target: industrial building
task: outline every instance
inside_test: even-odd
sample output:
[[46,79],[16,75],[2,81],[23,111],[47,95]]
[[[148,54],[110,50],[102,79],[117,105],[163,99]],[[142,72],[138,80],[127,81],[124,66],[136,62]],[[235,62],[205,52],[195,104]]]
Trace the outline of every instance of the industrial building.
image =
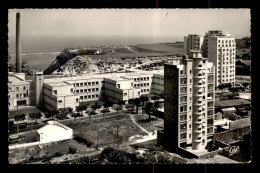
[[31,105],[30,92],[30,83],[26,81],[25,80],[25,74],[23,73],[14,73],[10,72],[8,78],[8,101],[9,109],[16,109],[20,106],[24,106]]
[[[155,71],[150,71],[136,70],[135,72],[121,73],[113,73],[89,75],[87,74],[81,76],[71,77],[61,77],[45,79],[43,73],[34,71],[32,80],[25,80],[25,74],[19,73],[17,74],[13,73],[9,73],[9,80],[15,81],[13,76],[21,76],[18,83],[12,83],[12,85],[26,85],[26,97],[27,101],[22,105],[34,105],[38,107],[43,107],[49,110],[64,108],[69,107],[75,109],[81,102],[85,102],[101,100],[117,103],[119,101],[123,101],[127,103],[129,99],[138,98],[142,95],[151,93],[160,94],[163,92],[164,87],[163,76],[163,70]],[[12,89],[10,95],[9,100],[10,104],[9,109],[14,109],[17,104],[17,99],[13,96],[16,96]],[[11,83],[9,83],[10,87],[11,89]]]
[[208,59],[202,57],[202,52],[198,50],[197,51],[191,50],[186,58],[181,58],[173,64],[164,64],[164,91],[165,95],[164,104],[164,131],[158,131],[158,143],[162,143],[164,147],[175,152],[180,148],[194,150],[203,150],[206,146],[208,141],[212,138],[214,131],[214,113],[215,89],[214,79],[215,71],[213,63],[208,62]]
[[221,31],[222,30],[210,30],[204,35],[206,36],[202,36],[198,34],[191,34],[187,36],[184,37],[184,48],[185,54],[188,54],[190,50],[199,50],[203,51],[202,56],[209,59],[209,61],[214,63],[215,69],[215,85],[216,87],[222,84],[229,84],[229,83],[233,85],[235,84],[235,67],[236,47],[235,38],[230,35],[229,33]]

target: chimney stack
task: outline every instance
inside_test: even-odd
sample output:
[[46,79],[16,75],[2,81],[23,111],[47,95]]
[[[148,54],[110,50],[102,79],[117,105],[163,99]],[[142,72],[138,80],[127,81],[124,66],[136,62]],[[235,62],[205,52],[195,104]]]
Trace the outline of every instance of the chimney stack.
[[20,29],[20,13],[16,13],[16,69],[17,73],[21,73],[21,44]]

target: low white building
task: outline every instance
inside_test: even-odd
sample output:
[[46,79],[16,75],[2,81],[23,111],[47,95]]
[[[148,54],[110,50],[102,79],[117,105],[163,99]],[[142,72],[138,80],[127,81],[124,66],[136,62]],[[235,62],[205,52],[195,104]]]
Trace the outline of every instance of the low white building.
[[66,126],[55,121],[48,121],[48,125],[46,125],[38,130],[37,131],[37,141],[40,141],[40,143],[45,143],[57,141],[65,140],[73,138],[73,130],[70,128]]

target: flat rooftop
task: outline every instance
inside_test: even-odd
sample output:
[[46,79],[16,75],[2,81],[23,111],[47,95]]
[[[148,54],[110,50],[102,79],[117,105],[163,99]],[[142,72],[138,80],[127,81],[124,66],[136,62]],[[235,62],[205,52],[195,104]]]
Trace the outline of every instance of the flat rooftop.
[[58,82],[66,81],[71,82],[77,80],[75,81],[82,80],[89,80],[106,78],[116,80],[129,80],[125,78],[130,78],[133,76],[149,75],[154,74],[164,74],[164,70],[158,70],[150,71],[138,70],[134,69],[136,70],[132,72],[120,73],[113,73],[95,74],[85,74],[80,76],[70,77],[63,77],[59,76],[59,77],[45,79],[45,83]]
[[63,82],[50,82],[52,83],[47,83],[48,85],[54,87],[65,86],[69,86],[70,84]]
[[215,106],[218,107],[233,107],[241,105],[250,105],[251,103],[251,101],[243,99],[232,99],[230,100],[216,100],[215,102]]
[[13,82],[22,82],[24,80],[21,80],[21,79],[17,77],[12,75],[13,76],[8,76],[8,81]]

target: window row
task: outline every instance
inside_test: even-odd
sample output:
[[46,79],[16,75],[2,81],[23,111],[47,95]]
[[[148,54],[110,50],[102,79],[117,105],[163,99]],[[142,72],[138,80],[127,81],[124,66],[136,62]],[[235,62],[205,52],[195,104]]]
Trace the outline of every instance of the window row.
[[56,97],[52,97],[46,94],[44,94],[44,96],[51,100],[55,102],[57,102],[57,101]]
[[99,82],[97,81],[93,82],[88,82],[78,83],[74,83],[74,86],[82,86],[95,85],[99,85]]
[[[16,89],[14,90],[19,91],[26,91],[27,87],[28,86],[24,86],[20,87],[19,86],[15,87]],[[12,87],[9,87],[9,90],[12,91]]]
[[149,92],[149,89],[141,89],[141,92]]
[[162,77],[152,77],[152,79],[164,80],[164,78]]
[[154,85],[164,86],[164,84],[160,83],[152,82],[153,86]]
[[139,78],[134,78],[134,81],[138,81],[149,80],[149,77],[143,77]]
[[157,88],[151,88],[151,90],[156,91],[162,92],[164,91]]
[[139,84],[134,84],[134,87],[144,87],[149,86],[149,83],[143,83]]
[[28,97],[28,94],[24,93],[20,94],[16,94],[16,98],[19,98]]
[[91,88],[89,89],[85,89],[75,90],[76,93],[82,93],[91,92],[95,92],[99,91],[99,88]]
[[107,91],[111,92],[115,94],[123,95],[123,93],[119,91],[111,90],[113,89],[106,88],[105,91]]

